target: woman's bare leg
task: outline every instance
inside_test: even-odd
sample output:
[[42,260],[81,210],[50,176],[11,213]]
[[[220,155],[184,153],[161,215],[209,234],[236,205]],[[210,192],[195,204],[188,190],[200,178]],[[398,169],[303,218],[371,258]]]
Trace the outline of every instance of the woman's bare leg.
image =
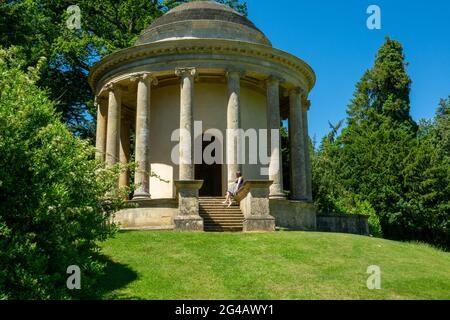
[[225,200],[223,203],[224,204],[225,204],[229,203],[230,199],[231,196],[229,192],[227,192]]
[[228,206],[229,208],[232,204],[232,200],[233,202],[232,198],[232,194],[228,192]]

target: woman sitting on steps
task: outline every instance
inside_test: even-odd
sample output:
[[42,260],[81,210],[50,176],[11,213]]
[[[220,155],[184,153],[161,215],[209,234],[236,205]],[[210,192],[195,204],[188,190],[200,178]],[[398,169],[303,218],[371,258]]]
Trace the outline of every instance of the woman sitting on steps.
[[239,190],[243,185],[244,181],[242,177],[242,175],[240,171],[237,171],[236,174],[236,179],[234,183],[230,184],[229,188],[227,192],[225,202],[224,200],[223,204],[227,204],[228,202],[228,206],[229,208],[232,204],[233,198],[237,193]]

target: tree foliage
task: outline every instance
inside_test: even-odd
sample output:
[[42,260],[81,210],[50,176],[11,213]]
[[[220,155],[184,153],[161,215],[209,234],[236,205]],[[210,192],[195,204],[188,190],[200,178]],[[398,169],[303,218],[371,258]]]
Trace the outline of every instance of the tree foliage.
[[377,55],[373,69],[366,71],[358,84],[351,103],[348,107],[347,126],[340,131],[333,129],[331,134],[323,140],[313,157],[314,193],[319,209],[324,212],[335,212],[342,213],[355,211],[372,216],[372,229],[380,229],[385,237],[396,239],[424,241],[449,248],[450,174],[448,139],[450,128],[448,118],[448,101],[441,101],[435,120],[416,124],[411,117],[409,96],[411,81],[407,74],[402,45],[398,42],[387,38]]
[[[18,47],[25,63],[24,68],[35,65],[41,57],[46,57],[47,61],[42,70],[42,76],[37,85],[48,90],[51,100],[57,102],[58,111],[74,132],[85,137],[93,137],[95,131],[92,119],[96,116],[93,104],[93,94],[87,82],[90,67],[102,57],[123,48],[133,45],[138,36],[151,22],[176,5],[186,1],[167,0],[163,1],[153,0],[80,0],[76,2],[81,11],[81,30],[69,30],[66,25],[68,17],[67,8],[75,2],[67,0],[7,0],[0,3],[0,45],[7,48],[13,45]],[[221,2],[245,14],[247,10],[246,4],[236,0],[222,0]]]
[[39,68],[32,68],[25,74],[21,69],[24,62],[17,58],[13,50],[6,50],[0,49],[0,256],[0,298],[19,299],[54,299],[76,297],[81,293],[66,289],[66,268],[71,265],[79,265],[82,273],[82,293],[90,292],[95,279],[104,267],[96,257],[98,250],[97,242],[104,240],[115,232],[115,225],[109,222],[111,216],[122,204],[118,192],[109,192],[117,182],[117,171],[106,170],[93,157],[95,150],[88,142],[73,136],[64,124],[60,122],[53,103],[48,99],[47,94],[34,84],[38,80]]

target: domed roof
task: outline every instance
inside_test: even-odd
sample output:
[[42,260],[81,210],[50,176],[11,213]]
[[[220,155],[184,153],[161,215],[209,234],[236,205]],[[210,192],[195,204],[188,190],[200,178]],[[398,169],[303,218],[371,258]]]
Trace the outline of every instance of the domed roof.
[[267,45],[271,46],[270,42],[262,32],[248,19],[236,11],[222,4],[212,1],[193,1],[177,6],[156,20],[146,29],[143,32],[134,45],[138,45],[161,41],[165,41],[179,39],[203,39],[217,39],[236,40]]

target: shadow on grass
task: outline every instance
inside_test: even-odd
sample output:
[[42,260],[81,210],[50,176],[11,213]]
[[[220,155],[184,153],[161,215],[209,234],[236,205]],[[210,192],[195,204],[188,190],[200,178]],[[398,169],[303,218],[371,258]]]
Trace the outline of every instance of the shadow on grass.
[[139,300],[143,298],[134,296],[124,295],[115,293],[113,292],[117,290],[123,288],[132,282],[138,279],[138,274],[132,269],[128,265],[113,261],[108,256],[102,255],[98,256],[99,261],[106,264],[103,275],[97,280],[95,293],[89,299],[126,299]]

